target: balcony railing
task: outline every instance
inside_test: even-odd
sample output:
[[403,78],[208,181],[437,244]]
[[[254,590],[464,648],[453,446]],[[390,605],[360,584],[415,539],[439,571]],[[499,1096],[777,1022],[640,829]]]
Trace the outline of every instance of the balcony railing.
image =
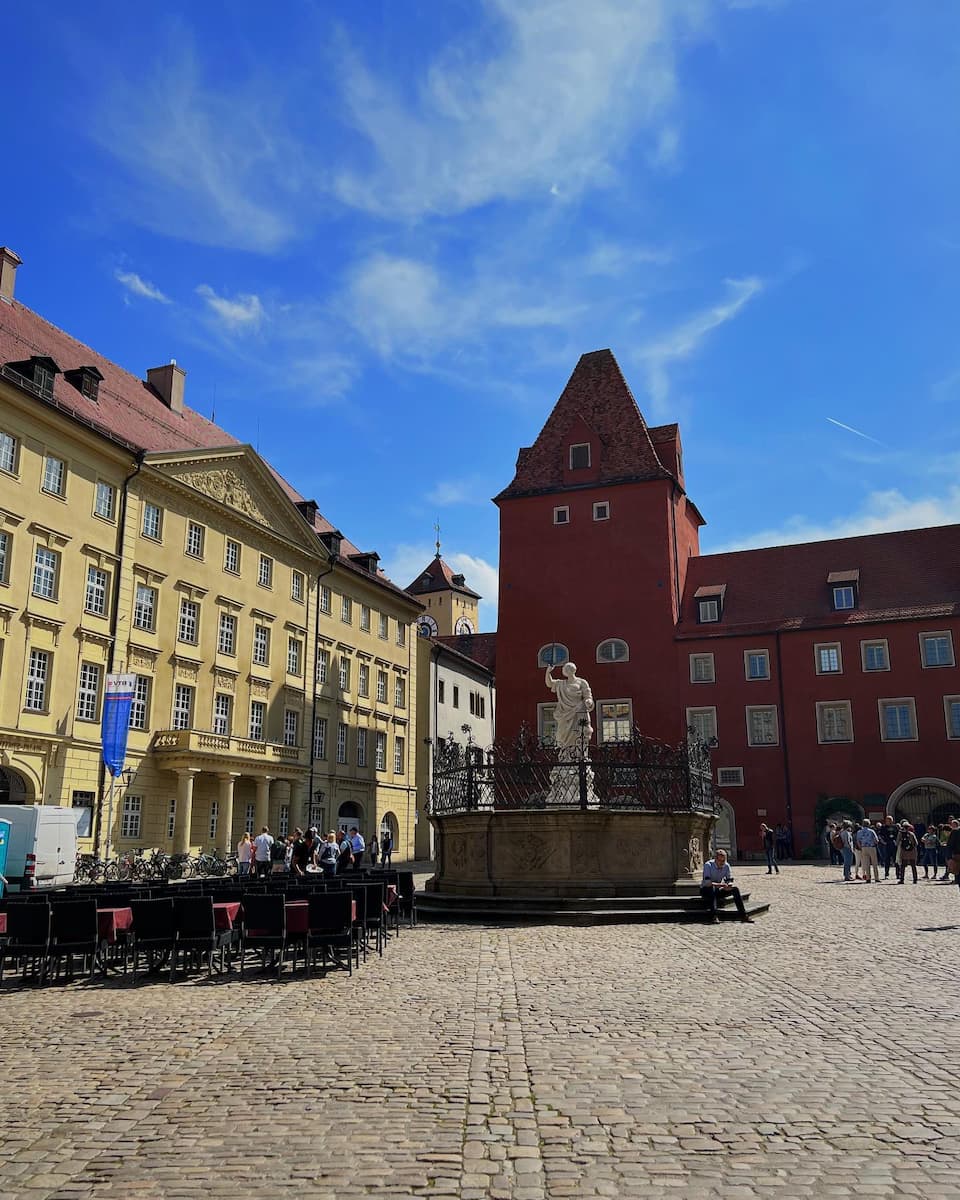
[[157,731],[150,746],[156,754],[192,754],[237,759],[254,759],[282,764],[295,764],[300,760],[301,751],[299,747],[258,740],[189,729]]

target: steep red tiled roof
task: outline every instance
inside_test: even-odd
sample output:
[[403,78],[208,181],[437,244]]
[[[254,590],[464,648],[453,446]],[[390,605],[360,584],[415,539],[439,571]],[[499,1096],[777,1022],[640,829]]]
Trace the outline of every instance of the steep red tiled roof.
[[481,666],[494,675],[496,670],[496,632],[470,635],[439,636],[435,640]]
[[[960,524],[696,557],[689,560],[679,637],[719,637],[726,633],[810,628],[840,624],[859,625],[879,621],[960,616]],[[831,572],[859,570],[858,607],[853,610],[834,612],[828,576]],[[716,624],[697,624],[695,602],[696,590],[725,584],[722,620]]]
[[405,590],[413,595],[420,595],[441,590],[451,590],[478,599],[482,598],[463,582],[463,576],[456,575],[448,565],[438,554]]
[[597,482],[608,483],[617,481],[668,477],[669,473],[659,460],[644,419],[614,356],[608,348],[582,355],[554,408],[532,447],[520,449],[514,480],[495,499],[553,490],[562,487],[567,431],[581,417],[600,440],[602,450]]
[[670,423],[664,425],[648,427],[648,431],[652,442],[656,445],[673,441],[677,436],[679,429],[678,423]]

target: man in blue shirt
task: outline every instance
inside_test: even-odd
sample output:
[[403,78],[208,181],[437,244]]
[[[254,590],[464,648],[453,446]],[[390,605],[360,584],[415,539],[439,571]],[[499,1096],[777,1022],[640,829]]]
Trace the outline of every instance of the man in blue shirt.
[[741,921],[747,923],[753,923],[753,919],[747,915],[739,889],[733,885],[733,878],[724,849],[717,849],[714,858],[704,864],[702,881],[700,889],[701,895],[710,910],[713,923],[720,923],[717,910],[718,898],[727,895],[732,896]]

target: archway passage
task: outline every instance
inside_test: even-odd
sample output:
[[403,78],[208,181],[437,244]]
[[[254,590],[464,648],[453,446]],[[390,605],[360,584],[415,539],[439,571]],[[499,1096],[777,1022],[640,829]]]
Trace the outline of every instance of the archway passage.
[[895,791],[888,803],[888,811],[898,820],[907,820],[912,824],[928,825],[945,823],[953,817],[960,817],[960,789],[946,781],[934,780],[917,780]]
[[337,820],[337,829],[349,833],[350,829],[355,826],[362,832],[363,828],[363,811],[360,805],[353,802],[344,802],[339,808]]
[[0,804],[21,804],[32,803],[33,799],[32,792],[23,776],[17,771],[6,768],[0,768]]
[[714,849],[724,849],[731,861],[735,861],[737,856],[736,827],[735,813],[733,807],[726,801],[721,799],[713,837]]
[[398,841],[399,825],[395,814],[391,812],[387,812],[382,816],[379,829],[379,836],[382,840],[384,834],[389,833],[392,839],[392,843],[395,849]]

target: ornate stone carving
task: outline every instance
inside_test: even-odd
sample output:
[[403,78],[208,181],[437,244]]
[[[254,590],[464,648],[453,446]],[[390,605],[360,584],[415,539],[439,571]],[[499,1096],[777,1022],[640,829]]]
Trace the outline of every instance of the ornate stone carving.
[[179,679],[189,680],[195,682],[198,678],[198,668],[195,664],[178,659],[176,662],[176,677]]
[[251,695],[258,698],[264,698],[268,696],[269,692],[269,687],[266,683],[258,681],[251,681]]
[[215,675],[215,686],[219,691],[234,693],[236,681],[233,675],[226,673],[217,672]]
[[555,739],[557,744],[564,751],[579,751],[589,743],[593,732],[591,724],[590,715],[594,708],[593,694],[588,681],[576,675],[576,664],[567,661],[562,668],[563,679],[553,679],[551,666],[547,667],[545,673],[545,685],[556,697],[555,713],[556,729]]
[[129,655],[129,668],[136,670],[154,671],[156,660],[157,655],[146,651],[131,651]]
[[206,469],[179,475],[180,480],[200,492],[239,511],[263,524],[271,524],[270,520],[251,494],[245,481],[237,472],[227,469]]
[[681,850],[680,857],[680,872],[695,876],[703,869],[703,856],[700,837],[691,837],[686,847]]

